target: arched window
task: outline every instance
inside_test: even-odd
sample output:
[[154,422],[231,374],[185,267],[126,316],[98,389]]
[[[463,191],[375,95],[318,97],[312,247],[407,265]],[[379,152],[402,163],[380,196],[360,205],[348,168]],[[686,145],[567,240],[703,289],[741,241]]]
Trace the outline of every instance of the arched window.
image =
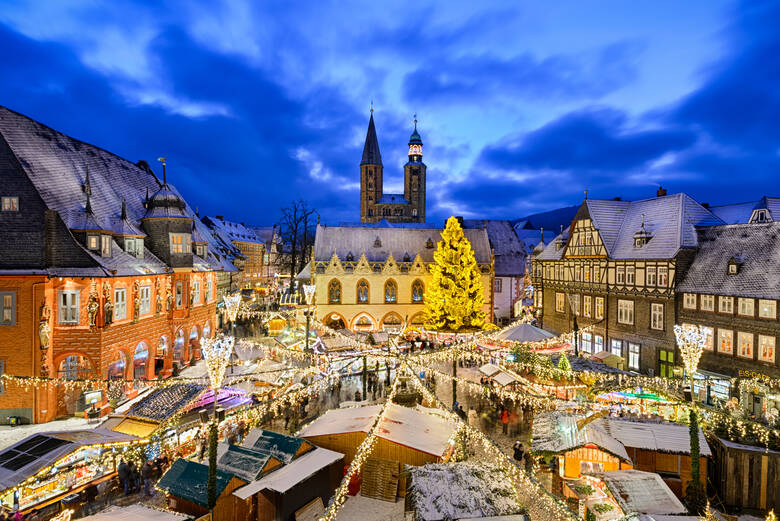
[[412,302],[417,303],[423,302],[424,288],[423,283],[419,280],[415,280],[412,285]]
[[391,279],[385,283],[385,303],[395,303],[397,300],[397,286],[395,282]]
[[173,355],[173,361],[182,364],[184,363],[184,354],[185,334],[183,329],[178,329],[176,337],[174,344]]
[[340,304],[341,300],[341,284],[338,280],[334,279],[329,283],[328,290],[328,297],[329,303],[334,304]]
[[59,378],[66,380],[72,380],[83,379],[92,377],[92,365],[88,358],[81,355],[72,355],[65,357],[60,364],[59,371]]
[[390,313],[384,318],[382,322],[382,326],[385,331],[392,332],[400,332],[401,327],[403,322],[400,316],[396,313]]
[[111,362],[108,367],[108,373],[107,375],[109,380],[120,380],[125,378],[125,372],[126,362],[124,352],[117,350],[114,354]]
[[142,380],[146,378],[146,369],[148,357],[148,345],[143,340],[137,344],[134,354],[133,361],[133,378]]
[[202,334],[202,338],[210,338],[211,336],[211,325],[209,320],[207,320],[204,325],[203,328]]
[[358,282],[357,289],[357,302],[362,303],[369,303],[369,286],[366,280],[363,279]]

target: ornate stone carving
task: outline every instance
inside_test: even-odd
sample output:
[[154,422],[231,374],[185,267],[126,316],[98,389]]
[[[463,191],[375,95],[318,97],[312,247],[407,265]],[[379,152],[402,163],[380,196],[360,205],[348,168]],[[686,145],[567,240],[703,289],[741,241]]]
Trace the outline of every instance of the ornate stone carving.
[[155,282],[156,294],[156,315],[159,315],[163,310],[163,302],[162,291],[159,277]]
[[166,283],[166,311],[170,312],[173,308],[173,296],[171,282],[169,278]]
[[50,340],[50,333],[51,331],[49,322],[51,313],[51,310],[44,298],[44,300],[40,308],[39,325],[39,333],[40,347],[43,351],[49,348]]
[[109,326],[113,321],[113,308],[111,286],[107,283],[103,285],[104,301],[104,325]]
[[134,296],[133,302],[134,312],[133,321],[135,324],[138,320],[140,315],[141,300],[140,289],[140,285],[138,281],[135,281],[133,286]]
[[89,326],[91,328],[96,328],[96,323],[99,306],[97,291],[93,282],[90,292],[87,307]]

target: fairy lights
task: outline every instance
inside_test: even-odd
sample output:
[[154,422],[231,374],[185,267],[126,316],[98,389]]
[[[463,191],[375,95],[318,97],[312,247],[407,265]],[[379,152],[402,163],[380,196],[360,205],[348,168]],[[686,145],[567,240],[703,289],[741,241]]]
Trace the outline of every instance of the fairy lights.
[[203,339],[201,347],[203,355],[206,360],[211,388],[216,391],[221,388],[225,377],[225,372],[233,352],[234,342],[234,338],[230,336],[224,336],[211,339]]
[[222,297],[224,302],[228,320],[231,322],[235,322],[239,309],[241,303],[242,297],[240,292],[233,295],[226,295]]

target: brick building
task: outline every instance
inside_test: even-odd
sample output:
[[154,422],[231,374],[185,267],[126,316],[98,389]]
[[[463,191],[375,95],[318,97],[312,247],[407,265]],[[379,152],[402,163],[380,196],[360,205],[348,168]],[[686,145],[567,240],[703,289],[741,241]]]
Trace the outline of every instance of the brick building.
[[[235,269],[229,260],[214,251],[213,238],[173,186],[167,183],[164,162],[162,180],[144,163],[137,165],[101,149],[65,135],[6,108],[0,107],[0,290],[0,373],[15,376],[40,376],[61,378],[148,379],[167,376],[199,356],[200,339],[214,335],[216,327],[216,273]],[[0,391],[0,421],[14,415],[35,422],[46,422],[60,415],[74,413],[85,407],[82,391],[66,391],[64,386],[29,389],[8,382]],[[124,385],[124,394],[132,394],[142,382]]]

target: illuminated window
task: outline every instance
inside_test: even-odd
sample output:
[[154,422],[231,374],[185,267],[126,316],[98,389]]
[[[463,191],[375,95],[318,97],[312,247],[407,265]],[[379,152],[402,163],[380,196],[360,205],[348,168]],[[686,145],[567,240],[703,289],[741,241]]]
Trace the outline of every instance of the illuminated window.
[[714,347],[714,329],[711,327],[701,326],[701,332],[704,337],[704,349],[709,351],[713,351]]
[[714,311],[714,301],[715,299],[713,295],[701,295],[700,300],[700,309],[703,311]]
[[650,325],[651,329],[662,330],[664,329],[664,305],[660,303],[651,303],[651,318]]
[[16,325],[16,292],[0,292],[0,325],[7,326]]
[[1,211],[6,212],[17,212],[19,209],[19,202],[18,197],[2,196],[2,202]]
[[657,283],[658,287],[668,287],[668,267],[658,267],[657,272],[658,277]]
[[94,250],[98,250],[99,248],[99,237],[95,235],[90,235],[87,239],[87,245],[89,249]]
[[586,317],[591,317],[592,313],[592,297],[590,296],[584,296],[583,299],[583,316]]
[[369,303],[369,286],[366,280],[362,280],[358,282],[357,289],[357,301],[360,303]]
[[728,297],[720,296],[718,300],[719,300],[719,313],[726,313],[730,314],[734,312],[733,306],[734,302],[733,301],[733,297]]
[[412,301],[416,303],[423,302],[424,294],[424,287],[422,282],[418,280],[415,280],[412,286]]
[[555,296],[556,300],[555,301],[555,306],[556,312],[560,313],[564,313],[565,311],[565,295],[562,293],[556,293]]
[[603,319],[604,317],[604,298],[602,297],[596,297],[595,300],[595,318],[598,319]]
[[684,293],[683,307],[686,309],[696,309],[696,294],[692,293]]
[[329,303],[333,304],[337,304],[341,302],[341,285],[339,281],[334,279],[329,283],[328,290],[328,299]]
[[776,301],[772,300],[768,300],[760,299],[759,302],[759,317],[763,318],[767,318],[776,319]]
[[754,299],[750,298],[738,298],[738,315],[753,317],[755,313],[754,312]]
[[725,354],[733,354],[733,331],[722,329],[718,329],[718,352]]
[[385,284],[385,303],[392,303],[396,302],[397,298],[397,287],[395,281],[389,279]]
[[776,362],[775,361],[775,342],[776,340],[774,336],[759,335],[759,352],[758,356],[760,361],[772,363]]
[[738,349],[737,354],[739,357],[751,359],[753,358],[753,348],[754,336],[752,333],[742,332],[738,332]]
[[191,235],[184,233],[170,233],[170,252],[173,254],[187,254],[191,253]]

